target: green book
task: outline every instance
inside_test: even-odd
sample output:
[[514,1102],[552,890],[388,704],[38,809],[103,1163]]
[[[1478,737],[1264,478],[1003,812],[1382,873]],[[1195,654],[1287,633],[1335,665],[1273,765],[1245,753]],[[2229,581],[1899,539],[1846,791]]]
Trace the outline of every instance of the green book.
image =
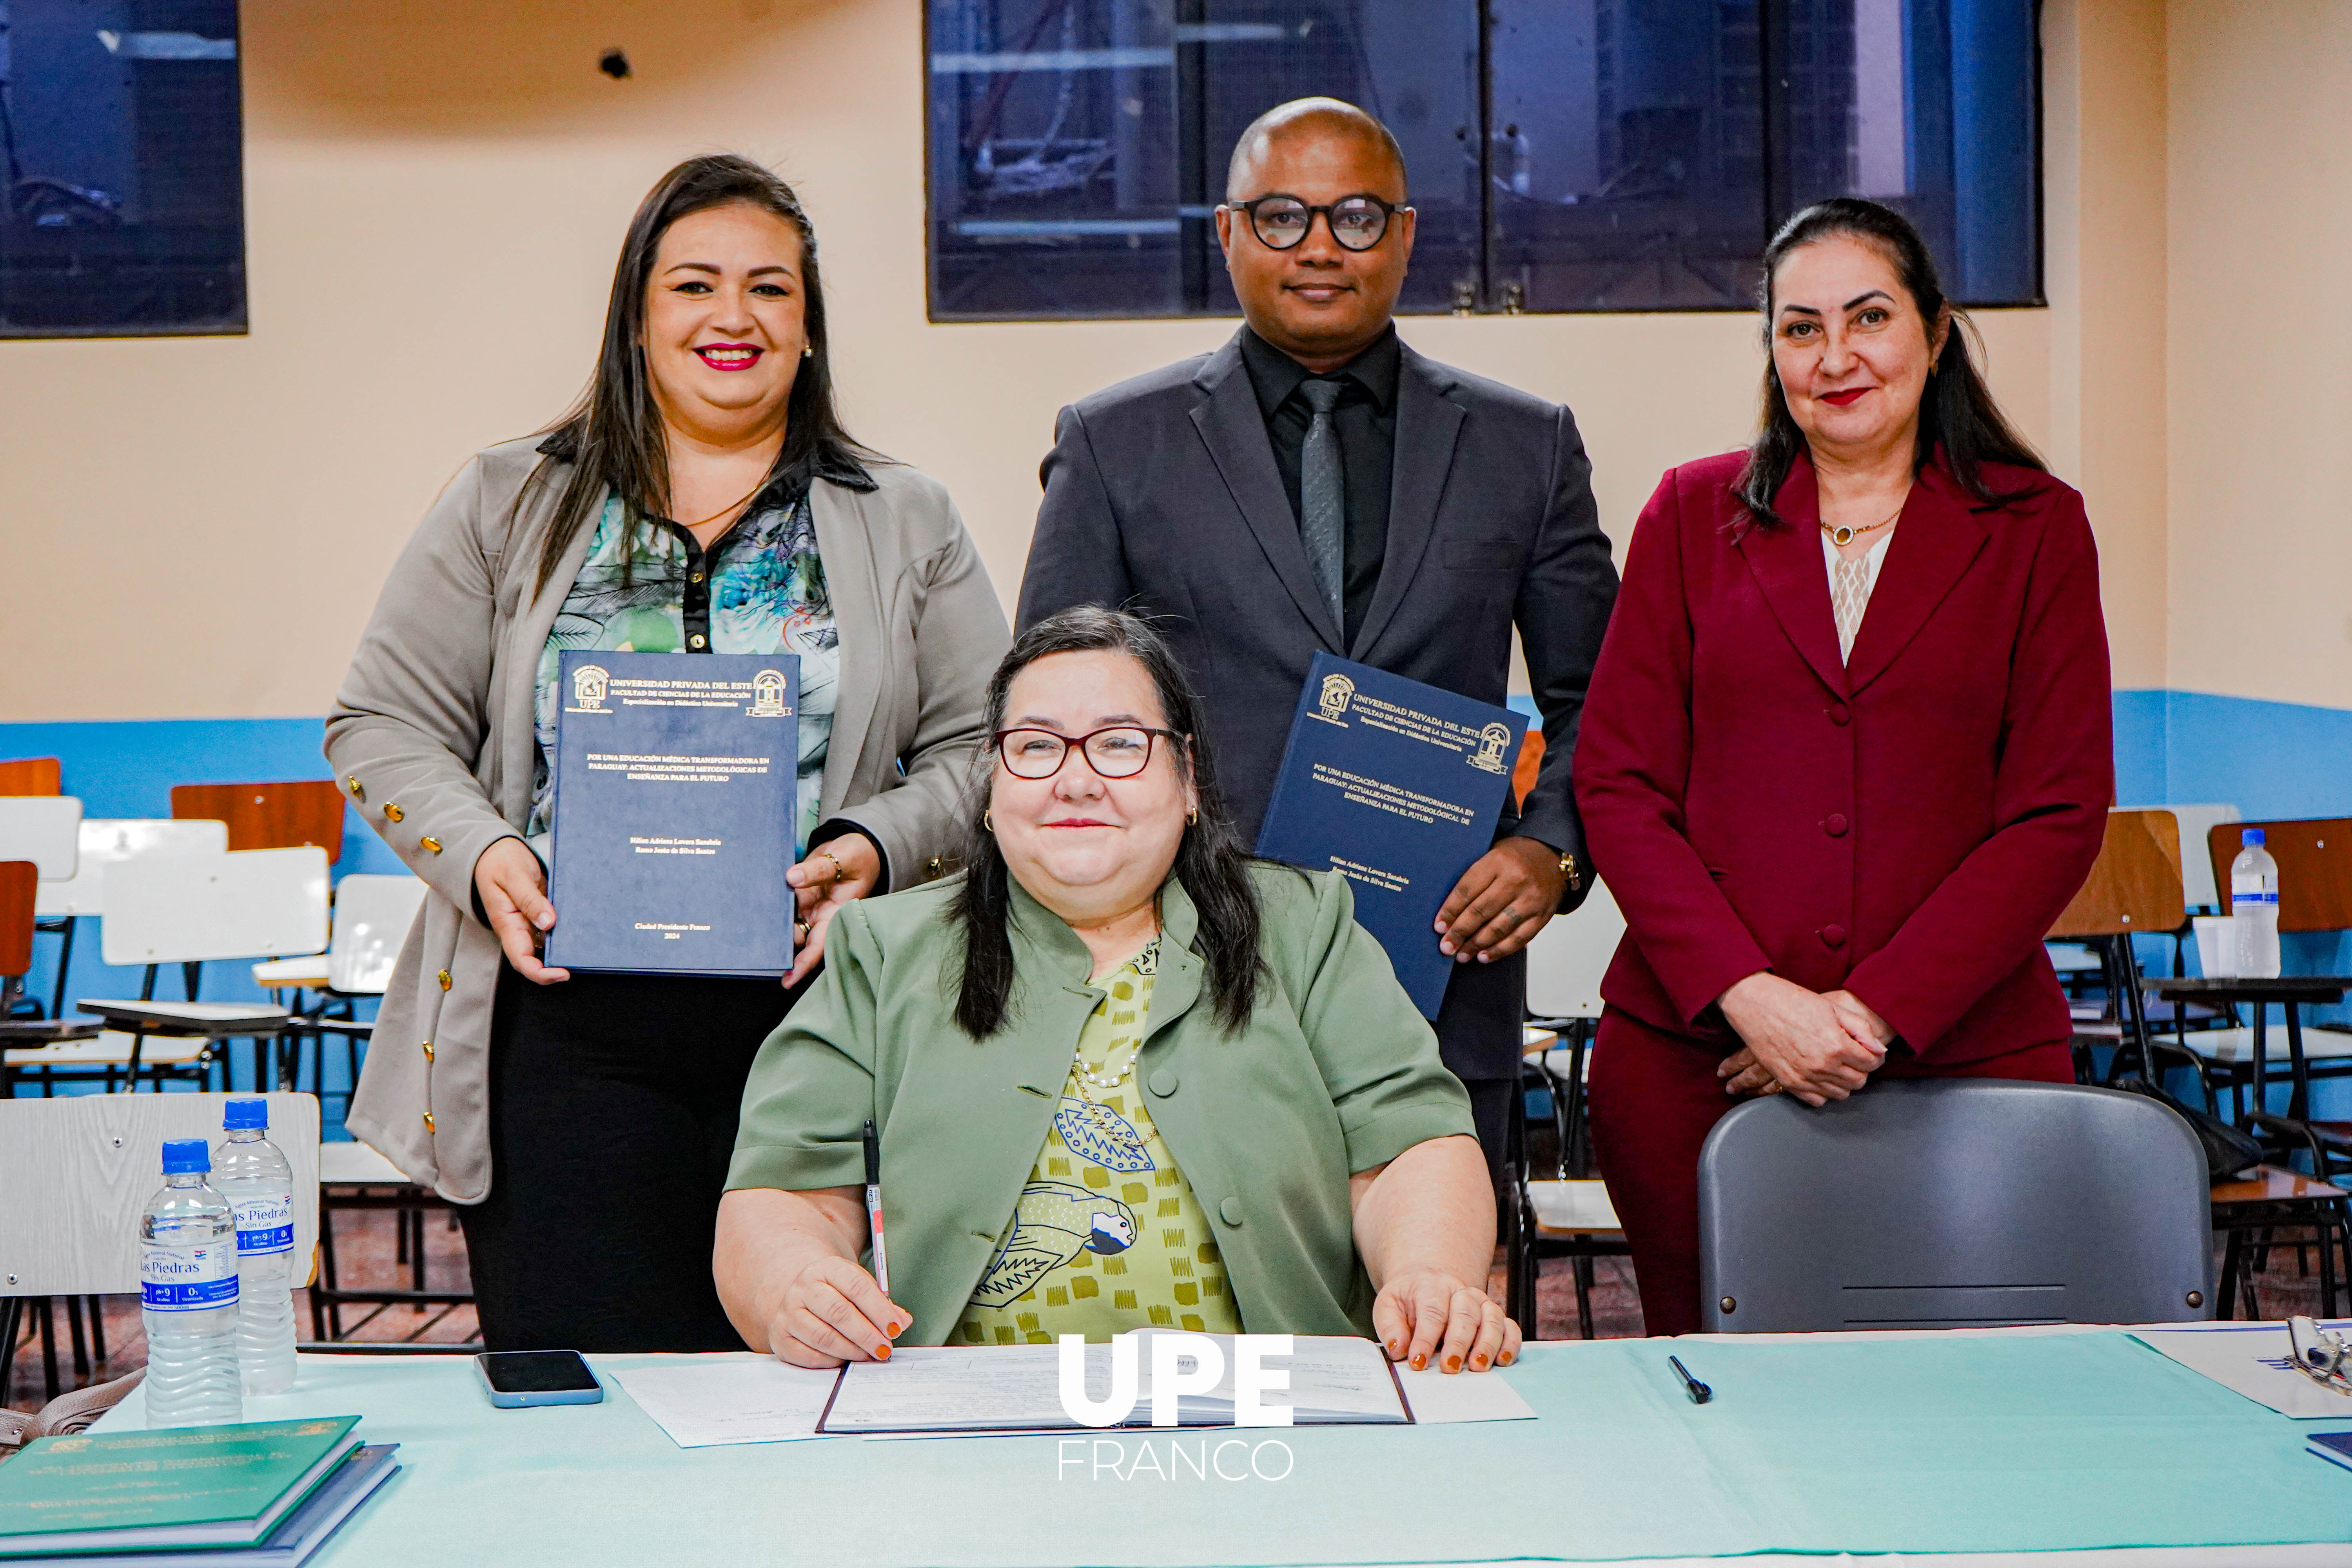
[[358,1442],[356,1415],[306,1420],[184,1427],[40,1438],[0,1468],[0,1560],[37,1554],[112,1552],[155,1547],[194,1548],[248,1544],[260,1539]]

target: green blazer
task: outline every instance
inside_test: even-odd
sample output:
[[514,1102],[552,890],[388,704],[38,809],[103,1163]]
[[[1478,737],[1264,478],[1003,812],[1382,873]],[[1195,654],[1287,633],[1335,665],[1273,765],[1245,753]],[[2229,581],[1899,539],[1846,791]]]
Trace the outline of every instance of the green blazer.
[[[1080,939],[1013,881],[1016,980],[1009,1023],[992,1037],[975,1042],[951,1018],[960,945],[944,915],[957,883],[950,880],[852,904],[833,921],[822,978],[764,1044],[748,1079],[729,1188],[825,1189],[863,1184],[862,1121],[877,1124],[894,1299],[914,1315],[903,1343],[939,1345],[960,1321],[1044,1144],[1083,1025],[1103,996]],[[1352,897],[1342,876],[1255,867],[1262,912],[1262,954],[1272,976],[1248,1025],[1227,1035],[1203,994],[1195,906],[1174,877],[1161,889],[1164,943],[1136,1077],[1164,1140],[1211,1219],[1248,1331],[1370,1335],[1373,1291],[1354,1250],[1348,1179],[1430,1138],[1475,1134],[1466,1091],[1441,1064],[1435,1037],[1396,981],[1383,950],[1352,919]]]

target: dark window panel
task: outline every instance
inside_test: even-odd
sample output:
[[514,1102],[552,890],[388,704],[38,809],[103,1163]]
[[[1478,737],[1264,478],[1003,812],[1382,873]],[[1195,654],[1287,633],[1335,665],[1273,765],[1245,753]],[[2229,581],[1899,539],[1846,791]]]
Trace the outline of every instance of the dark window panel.
[[1788,212],[1829,195],[1855,193],[1889,202],[1918,222],[1961,303],[2038,303],[2040,284],[2038,91],[2035,0],[1492,0],[1483,38],[1476,0],[930,0],[932,309],[935,318],[1228,314],[1235,310],[1209,221],[1234,137],[1265,106],[1316,92],[1357,101],[1389,123],[1405,150],[1420,233],[1402,310],[1604,310],[1742,308],[1750,300],[1764,241]]
[[235,0],[0,0],[0,337],[239,331],[246,321],[242,226],[241,135]]

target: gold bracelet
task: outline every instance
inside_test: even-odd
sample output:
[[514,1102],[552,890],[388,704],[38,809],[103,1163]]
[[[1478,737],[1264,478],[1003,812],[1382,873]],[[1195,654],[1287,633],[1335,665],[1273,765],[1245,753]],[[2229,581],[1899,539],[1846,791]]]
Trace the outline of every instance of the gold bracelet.
[[1576,855],[1570,853],[1564,853],[1559,857],[1558,868],[1564,876],[1570,889],[1574,889],[1580,888],[1580,880]]

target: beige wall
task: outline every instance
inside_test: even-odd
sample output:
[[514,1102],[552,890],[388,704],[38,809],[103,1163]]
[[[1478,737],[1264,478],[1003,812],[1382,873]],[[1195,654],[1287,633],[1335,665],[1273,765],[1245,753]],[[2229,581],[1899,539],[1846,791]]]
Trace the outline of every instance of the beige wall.
[[2345,456],[2352,445],[2352,6],[2342,0],[2174,0],[2169,8],[2168,262],[2169,686],[2279,700],[2352,709],[2352,510]]
[[2044,10],[2045,287],[2050,304],[2051,422],[2047,454],[2054,469],[2084,490],[2097,534],[2115,685],[2122,689],[2166,685],[2167,489],[2163,458],[2166,437],[2166,38],[2163,0],[2053,0]]
[[[584,379],[622,225],[647,184],[681,155],[730,147],[773,161],[802,186],[822,229],[848,416],[866,440],[935,472],[955,490],[1004,596],[1015,592],[1054,409],[1087,390],[1221,341],[1231,323],[1206,321],[932,326],[924,319],[919,8],[908,0],[730,0],[700,7],[507,0],[273,0],[244,11],[252,332],[241,338],[0,343],[0,510],[12,576],[58,592],[12,595],[0,626],[0,720],[304,714],[324,710],[381,576],[425,504],[468,451],[551,419]],[[2065,477],[2084,484],[2102,535],[2120,684],[2163,681],[2165,566],[2163,266],[2145,254],[2163,233],[2164,32],[2159,0],[2050,0],[2051,310],[1988,312],[1982,321],[1999,395]],[[1411,341],[1436,356],[1571,404],[1594,450],[1603,522],[1620,541],[1664,468],[1744,438],[1760,360],[1749,318],[1726,314],[1409,321]],[[593,68],[600,49],[625,47],[637,75],[615,84]]]

